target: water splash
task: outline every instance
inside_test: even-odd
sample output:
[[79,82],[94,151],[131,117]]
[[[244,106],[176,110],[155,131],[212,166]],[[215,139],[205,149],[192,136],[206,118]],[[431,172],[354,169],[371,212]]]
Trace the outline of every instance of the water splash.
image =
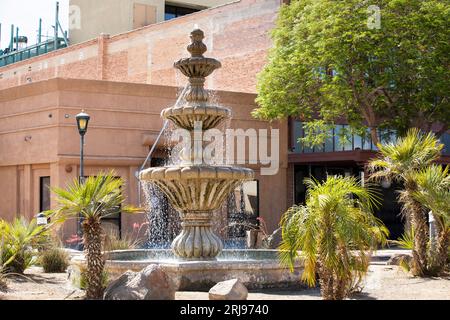
[[[167,198],[161,190],[155,185],[147,181],[141,181],[141,185],[146,201],[146,207],[148,227],[146,235],[147,239],[145,246],[147,248],[169,248],[172,241],[179,233],[181,229],[181,225],[178,212],[171,206]],[[242,186],[230,193],[222,207],[213,213],[213,228],[216,234],[222,238],[225,248],[230,249],[240,249],[245,248],[245,232],[250,221],[248,216],[245,212],[245,205],[243,201]],[[164,152],[168,156],[153,164],[157,166],[177,165],[181,163],[179,145],[172,143],[172,135],[176,127],[172,122],[169,121],[164,123],[164,127],[161,135]],[[191,85],[187,84],[183,87],[179,87],[177,100],[174,104],[175,107],[186,103],[185,96]],[[218,129],[223,132],[231,126],[231,117],[221,123]],[[215,91],[209,91],[211,104],[220,105]]]

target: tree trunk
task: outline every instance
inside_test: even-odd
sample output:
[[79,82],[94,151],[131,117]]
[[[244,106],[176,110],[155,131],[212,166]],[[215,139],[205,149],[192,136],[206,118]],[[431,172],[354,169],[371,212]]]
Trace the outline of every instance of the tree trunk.
[[336,285],[334,291],[334,300],[343,300],[346,298],[347,294],[347,289],[348,285],[347,283],[347,279],[343,278],[344,279],[339,279],[338,276],[335,280]]
[[86,295],[87,299],[103,299],[103,282],[104,260],[101,249],[102,241],[101,242],[102,229],[99,219],[86,219],[83,223],[84,239],[85,251],[87,264],[86,277],[87,288],[86,289]]
[[414,247],[412,252],[413,256],[413,261],[412,271],[413,275],[418,276],[422,276],[426,275],[428,266],[427,255],[428,231],[427,222],[421,204],[415,200],[411,199],[411,219],[412,225],[414,229]]
[[329,272],[319,261],[319,279],[321,295],[323,300],[334,300],[333,287],[333,277],[331,272]]
[[448,257],[449,235],[450,231],[445,225],[445,223],[442,218],[436,216],[436,226],[438,231],[437,242],[437,249],[435,253],[436,256],[434,257],[433,262],[434,262],[432,268],[433,275],[439,275],[444,269],[446,265]]
[[378,134],[377,132],[377,128],[373,126],[370,126],[370,133],[373,145],[377,145],[379,142]]

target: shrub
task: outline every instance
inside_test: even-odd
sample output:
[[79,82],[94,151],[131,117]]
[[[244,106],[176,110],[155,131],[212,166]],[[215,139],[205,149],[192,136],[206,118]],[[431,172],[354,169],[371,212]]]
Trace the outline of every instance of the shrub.
[[[79,285],[80,289],[85,290],[87,289],[87,276],[86,278],[87,271],[85,267],[84,267],[80,269],[80,274]],[[103,270],[101,278],[102,283],[102,287],[104,290],[107,286],[109,277],[108,274],[106,270]]]
[[46,273],[61,273],[65,271],[69,265],[69,257],[67,253],[62,249],[57,247],[53,247],[41,252],[39,259],[41,265]]
[[126,234],[120,238],[117,234],[113,232],[109,232],[105,237],[103,245],[103,250],[106,251],[122,250],[135,249],[139,248],[142,244],[142,240],[138,239],[138,235],[131,234]]
[[377,248],[378,243],[385,244],[388,231],[381,222],[371,213],[378,202],[377,197],[371,188],[366,189],[353,177],[329,176],[323,183],[313,179],[304,179],[308,187],[306,205],[294,205],[285,213],[281,222],[282,228],[282,242],[279,249],[281,262],[289,267],[293,271],[295,262],[299,257],[304,258],[304,271],[301,278],[312,288],[316,285],[318,274],[323,299],[332,300],[341,300],[357,290],[361,286],[363,278],[367,272],[370,258],[367,253]]
[[35,248],[41,246],[44,241],[48,238],[48,233],[45,227],[37,225],[35,219],[28,221],[23,217],[15,219],[10,223],[0,219],[0,232],[2,235],[1,248],[0,252],[1,254],[0,261],[2,261],[4,271],[12,273],[23,273],[25,270],[36,262],[35,252],[36,253]]

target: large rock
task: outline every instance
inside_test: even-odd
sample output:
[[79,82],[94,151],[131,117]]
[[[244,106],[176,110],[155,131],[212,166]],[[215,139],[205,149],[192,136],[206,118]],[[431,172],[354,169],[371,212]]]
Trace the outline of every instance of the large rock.
[[117,279],[109,284],[105,291],[104,298],[106,300],[175,300],[175,288],[168,276],[159,265],[152,264],[148,266],[139,272],[138,273],[130,271],[125,272]]
[[401,262],[407,263],[409,265],[412,259],[412,256],[408,254],[393,254],[386,264],[389,265],[400,265]]
[[280,228],[278,228],[270,235],[263,240],[263,247],[267,249],[276,249],[280,246],[282,239],[282,229]]
[[209,300],[246,300],[248,295],[248,289],[243,285],[241,281],[237,279],[232,279],[226,281],[220,282],[210,289],[209,294]]

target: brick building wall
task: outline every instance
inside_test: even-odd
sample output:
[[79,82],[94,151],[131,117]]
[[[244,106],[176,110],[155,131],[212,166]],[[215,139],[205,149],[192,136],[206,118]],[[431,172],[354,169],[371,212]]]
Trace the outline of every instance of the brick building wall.
[[206,87],[212,89],[254,93],[256,89],[256,76],[265,64],[268,50],[272,46],[269,34],[274,25],[278,9],[280,5],[280,0],[242,0],[232,3],[152,25],[114,36],[101,35],[97,38],[40,56],[0,68],[0,89],[57,77],[117,81],[163,85],[184,85],[185,78],[179,75],[173,67],[173,62],[181,57],[187,56],[186,46],[189,42],[189,33],[196,23],[205,33],[205,42],[208,47],[207,55],[221,60],[222,67],[207,79]]

